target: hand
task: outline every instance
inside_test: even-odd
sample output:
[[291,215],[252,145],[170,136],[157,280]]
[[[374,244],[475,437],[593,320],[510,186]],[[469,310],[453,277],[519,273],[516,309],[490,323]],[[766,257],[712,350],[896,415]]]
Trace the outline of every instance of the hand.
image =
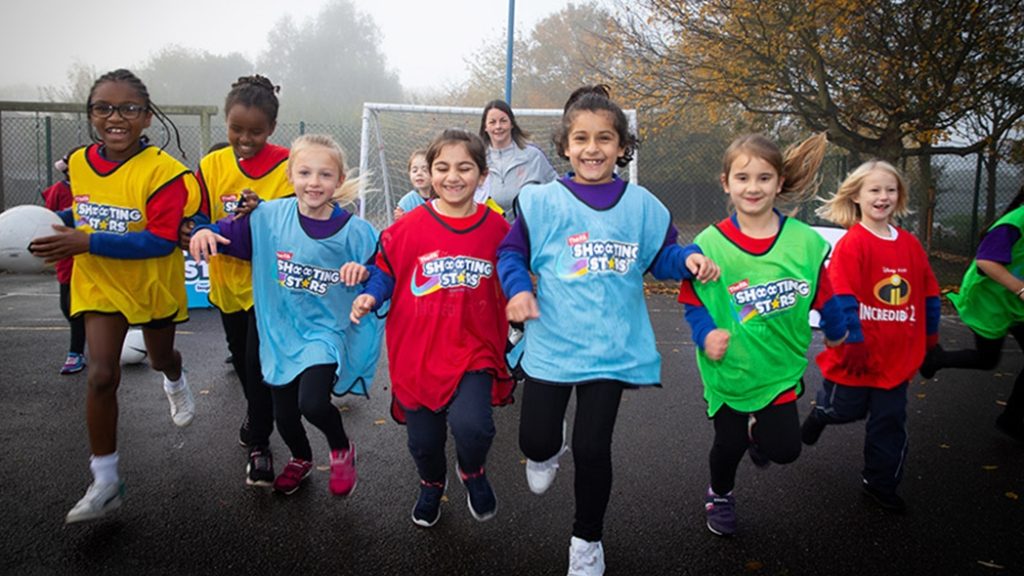
[[90,241],[88,234],[80,230],[61,225],[52,225],[55,235],[37,238],[30,243],[29,250],[32,254],[42,259],[48,264],[53,263],[72,256],[88,252]]
[[401,207],[397,206],[396,205],[393,212],[393,216],[394,220],[397,220],[404,216],[405,212]]
[[368,294],[359,294],[353,301],[349,318],[352,323],[356,324],[360,324],[360,319],[372,311],[373,308],[376,304],[376,299],[372,296]]
[[870,356],[866,344],[862,342],[856,343],[846,343],[837,349],[840,359],[838,367],[851,376],[856,377],[860,377],[866,375],[869,371],[868,361]]
[[727,350],[731,334],[726,330],[720,328],[711,331],[705,338],[704,345],[704,353],[711,361],[718,361],[723,358]]
[[189,246],[189,252],[192,258],[197,262],[203,259],[208,259],[213,256],[217,255],[217,244],[231,244],[230,240],[216,233],[209,229],[203,229],[192,234]]
[[512,297],[508,302],[506,308],[507,319],[511,322],[524,322],[527,320],[539,318],[539,310],[537,302],[532,292],[526,291],[522,291]]
[[356,262],[347,262],[340,269],[341,278],[345,285],[349,287],[366,282],[370,275],[366,267]]
[[713,261],[702,254],[694,253],[686,258],[685,265],[695,279],[703,283],[717,280],[720,275],[720,269]]
[[184,219],[179,226],[179,247],[183,250],[189,250],[191,235],[195,227],[195,222],[190,219]]
[[241,191],[241,196],[234,213],[234,219],[250,213],[255,209],[262,200],[257,193],[250,189],[246,188]]

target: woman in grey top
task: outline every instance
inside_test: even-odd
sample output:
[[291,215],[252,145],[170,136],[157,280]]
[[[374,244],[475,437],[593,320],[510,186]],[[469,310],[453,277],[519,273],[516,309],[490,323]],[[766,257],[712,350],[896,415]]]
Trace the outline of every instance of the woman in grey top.
[[503,100],[493,100],[485,106],[478,135],[488,144],[487,159],[489,174],[479,192],[477,199],[482,202],[489,197],[503,209],[508,219],[514,218],[512,211],[515,199],[524,185],[546,183],[554,180],[558,175],[540,148],[526,140],[530,137],[518,125],[511,107]]

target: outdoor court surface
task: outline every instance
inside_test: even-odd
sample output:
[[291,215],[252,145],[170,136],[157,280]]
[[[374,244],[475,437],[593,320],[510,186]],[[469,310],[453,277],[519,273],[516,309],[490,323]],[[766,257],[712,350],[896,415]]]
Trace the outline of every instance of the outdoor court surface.
[[[284,497],[244,485],[245,452],[236,440],[244,405],[240,387],[229,367],[219,318],[213,310],[199,310],[179,330],[178,342],[199,407],[193,424],[182,430],[172,425],[158,375],[141,365],[125,368],[120,393],[119,453],[127,491],[124,507],[114,516],[91,524],[64,526],[64,515],[90,484],[84,412],[85,375],[58,376],[68,339],[53,277],[0,275],[0,437],[2,441],[0,574],[227,574],[522,575],[565,574],[573,509],[571,456],[566,458],[551,491],[539,498],[528,491],[517,445],[518,405],[496,410],[497,435],[487,469],[499,499],[498,517],[482,525],[471,518],[455,474],[450,442],[450,484],[440,523],[427,531],[408,520],[417,491],[417,475],[405,446],[405,430],[389,420],[386,362],[382,361],[370,399],[352,398],[344,408],[345,427],[358,446],[359,487],[348,500],[330,497],[324,467],[294,496]],[[615,481],[606,521],[604,543],[608,575],[719,574],[797,575],[1024,574],[1024,448],[992,427],[1024,359],[1011,339],[997,372],[947,371],[930,382],[913,381],[909,401],[910,451],[901,492],[910,508],[904,517],[883,513],[859,492],[863,423],[831,428],[792,465],[758,470],[746,459],[739,468],[736,492],[740,532],[731,539],[716,538],[704,527],[703,502],[712,425],[706,418],[688,330],[681,322],[681,307],[671,296],[651,296],[649,305],[663,359],[663,388],[625,393],[614,443]],[[954,318],[943,321],[941,340],[948,349],[969,345],[970,335]],[[813,365],[806,374],[809,392],[799,400],[803,416],[821,379]],[[320,465],[326,462],[327,446],[319,432],[307,426]],[[278,472],[289,454],[275,433],[272,446]],[[822,346],[817,334],[812,354]]]

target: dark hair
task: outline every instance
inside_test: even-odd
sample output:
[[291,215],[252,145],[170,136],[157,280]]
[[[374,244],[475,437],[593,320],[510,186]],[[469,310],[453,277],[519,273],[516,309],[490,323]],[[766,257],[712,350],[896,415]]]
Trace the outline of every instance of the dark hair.
[[1002,213],[999,217],[1000,218],[1005,215],[1024,204],[1024,184],[1022,184],[1018,192],[1010,202]]
[[512,126],[511,134],[512,139],[519,148],[525,148],[530,137],[529,133],[523,130],[518,124],[511,108],[504,100],[492,100],[486,104],[483,111],[479,131],[479,136],[488,146],[491,144],[489,135],[486,131],[486,123],[488,112],[493,109],[498,109],[508,116]]
[[240,77],[232,86],[225,100],[224,109],[225,117],[234,105],[240,104],[247,107],[255,107],[264,112],[272,125],[276,124],[279,107],[279,102],[276,94],[280,92],[280,86],[275,86],[267,77],[257,74]]
[[208,154],[212,153],[219,150],[229,147],[231,145],[227,142],[222,141],[213,144],[208,148],[207,153]]
[[622,109],[610,99],[609,86],[602,84],[591,86],[583,86],[574,91],[564,105],[562,119],[554,135],[553,139],[558,155],[567,159],[568,137],[574,120],[577,114],[584,111],[597,112],[607,112],[612,116],[613,126],[618,135],[620,144],[624,150],[624,154],[616,160],[616,166],[625,167],[631,162],[635,153],[639,146],[639,139],[630,132],[628,119]]
[[444,146],[460,143],[464,144],[472,159],[482,174],[487,171],[486,146],[481,138],[465,130],[458,128],[450,128],[445,130],[432,141],[427,150],[426,155],[428,167],[432,165]]
[[[96,80],[90,89],[86,107],[87,111],[91,109],[93,94],[100,85],[109,82],[121,82],[130,85],[136,92],[138,96],[144,100],[146,110],[152,112],[165,128],[166,138],[160,149],[164,150],[170,141],[170,134],[173,129],[177,147],[183,158],[187,158],[181,144],[180,135],[176,126],[155,104],[150,98],[148,90],[143,82],[133,73],[126,69],[116,69],[101,76]],[[90,123],[90,137],[97,142],[101,141],[98,135],[94,134]]]

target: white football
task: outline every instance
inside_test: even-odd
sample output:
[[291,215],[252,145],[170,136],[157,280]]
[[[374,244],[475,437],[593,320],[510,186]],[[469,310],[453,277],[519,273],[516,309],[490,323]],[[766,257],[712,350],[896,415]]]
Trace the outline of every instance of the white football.
[[29,244],[37,238],[56,234],[51,225],[64,225],[58,215],[44,207],[36,205],[19,205],[0,213],[0,269],[16,273],[37,273],[47,267],[43,260],[31,254],[28,249]]
[[148,355],[144,339],[142,329],[130,329],[126,335],[122,349],[121,360],[121,365],[138,364],[144,361]]

